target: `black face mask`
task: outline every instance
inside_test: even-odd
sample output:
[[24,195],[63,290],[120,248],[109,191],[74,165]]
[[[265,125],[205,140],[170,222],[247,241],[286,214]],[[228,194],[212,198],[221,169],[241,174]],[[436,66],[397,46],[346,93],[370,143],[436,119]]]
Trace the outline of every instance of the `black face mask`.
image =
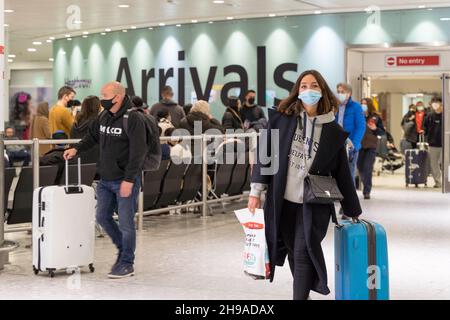
[[113,100],[117,97],[115,95],[112,99],[108,100],[101,100],[101,104],[105,110],[109,111],[113,108],[114,104]]
[[255,98],[252,98],[248,99],[249,106],[250,105],[254,105],[255,103]]

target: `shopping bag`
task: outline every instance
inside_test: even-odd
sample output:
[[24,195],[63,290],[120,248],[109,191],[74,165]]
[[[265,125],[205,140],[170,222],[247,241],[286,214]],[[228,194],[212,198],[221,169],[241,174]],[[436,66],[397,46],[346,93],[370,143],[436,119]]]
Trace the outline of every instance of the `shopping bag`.
[[262,209],[255,210],[255,214],[253,214],[247,209],[235,210],[236,216],[243,228],[246,236],[244,251],[244,273],[256,280],[270,279],[270,269],[269,256],[265,233],[264,213]]

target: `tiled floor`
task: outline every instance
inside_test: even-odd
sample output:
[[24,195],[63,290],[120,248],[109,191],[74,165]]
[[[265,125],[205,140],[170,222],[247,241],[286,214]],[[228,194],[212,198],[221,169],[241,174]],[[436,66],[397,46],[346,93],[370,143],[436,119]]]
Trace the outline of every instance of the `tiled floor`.
[[[271,284],[265,281],[253,281],[242,273],[243,232],[231,210],[245,207],[246,202],[229,206],[230,213],[224,215],[219,213],[204,221],[193,215],[152,217],[145,221],[146,230],[138,235],[138,244],[135,277],[121,280],[108,280],[106,275],[115,258],[115,250],[107,238],[96,240],[96,273],[83,272],[81,276],[61,274],[52,280],[45,275],[33,276],[31,265],[31,249],[24,248],[31,241],[29,236],[23,233],[13,235],[9,234],[7,238],[19,241],[22,247],[11,255],[11,263],[0,274],[0,299],[33,298],[38,299],[201,299],[291,299],[291,275],[287,267],[277,271],[275,282]],[[426,189],[404,188],[403,177],[400,173],[394,176],[386,175],[376,178],[372,201],[362,201],[366,218],[377,221],[385,226],[389,238],[391,299],[450,299],[450,197],[430,188]],[[330,225],[330,231],[323,244],[328,266],[330,290],[334,292],[333,255],[333,231]],[[312,293],[312,299],[334,299],[333,293],[326,297]]]

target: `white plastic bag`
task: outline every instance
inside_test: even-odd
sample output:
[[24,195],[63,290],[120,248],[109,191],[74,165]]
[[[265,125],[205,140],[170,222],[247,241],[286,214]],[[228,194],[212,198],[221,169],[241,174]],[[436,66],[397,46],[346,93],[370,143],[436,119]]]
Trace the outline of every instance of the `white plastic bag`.
[[244,273],[249,276],[255,279],[269,279],[270,273],[269,254],[265,234],[265,230],[264,213],[262,209],[255,210],[255,214],[253,214],[247,209],[235,210],[236,216],[243,227],[246,237],[244,252]]

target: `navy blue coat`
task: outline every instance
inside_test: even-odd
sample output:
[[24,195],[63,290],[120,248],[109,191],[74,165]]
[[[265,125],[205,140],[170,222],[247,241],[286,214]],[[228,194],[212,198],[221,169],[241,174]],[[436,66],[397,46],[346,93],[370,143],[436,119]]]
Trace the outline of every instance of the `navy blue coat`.
[[[271,271],[271,282],[274,280],[275,266],[283,266],[287,255],[287,250],[280,236],[279,232],[287,180],[287,174],[291,145],[297,125],[297,119],[295,115],[289,116],[269,108],[269,130],[278,128],[280,141],[273,141],[270,133],[260,138],[259,148],[266,149],[261,151],[269,155],[272,161],[277,157],[279,161],[279,169],[274,175],[263,175],[261,171],[265,166],[269,168],[270,164],[262,164],[259,155],[253,170],[252,183],[263,183],[268,185],[267,195],[264,207],[266,230],[266,235],[269,252]],[[309,172],[316,175],[333,175],[344,198],[341,204],[346,215],[353,217],[359,216],[362,212],[357,194],[350,173],[345,145],[348,135],[335,121],[323,125],[318,151]],[[304,205],[303,217],[305,232],[305,238],[309,253],[316,270],[316,277],[314,281],[313,290],[322,294],[330,294],[327,284],[327,277],[326,266],[321,244],[327,232],[331,216],[334,212],[334,205]],[[279,144],[279,153],[272,152],[270,147]]]

